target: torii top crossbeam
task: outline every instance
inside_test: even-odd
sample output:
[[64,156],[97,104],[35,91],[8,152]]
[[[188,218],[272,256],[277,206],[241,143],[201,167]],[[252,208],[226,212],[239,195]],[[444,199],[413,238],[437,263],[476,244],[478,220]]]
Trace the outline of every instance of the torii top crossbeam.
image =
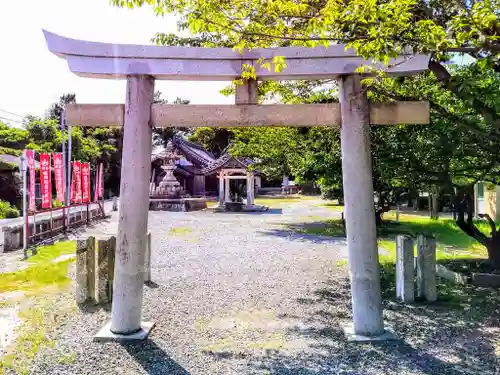
[[[63,37],[44,30],[47,46],[51,52],[67,60],[70,70],[78,76],[111,79],[123,79],[130,75],[149,75],[158,80],[229,81],[241,77],[243,64],[254,65],[257,80],[293,80],[306,79],[310,80],[331,78],[354,73],[357,68],[367,64],[379,69],[386,68],[389,75],[409,75],[424,72],[428,68],[429,55],[404,55],[391,61],[388,68],[380,64],[373,64],[356,55],[354,50],[346,50],[344,45],[334,45],[327,48],[320,46],[314,48],[298,47],[283,47],[239,52],[230,48],[214,48],[116,44],[84,41]],[[258,58],[271,59],[275,56],[283,56],[286,60],[287,68],[279,72],[261,67],[257,62]]]

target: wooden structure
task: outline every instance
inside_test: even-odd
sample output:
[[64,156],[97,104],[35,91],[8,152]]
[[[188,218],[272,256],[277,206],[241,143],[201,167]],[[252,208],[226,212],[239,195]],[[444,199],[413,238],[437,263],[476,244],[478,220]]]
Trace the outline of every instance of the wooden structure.
[[208,195],[216,195],[220,190],[224,191],[224,180],[220,178],[221,170],[229,168],[234,169],[234,175],[246,175],[250,165],[254,163],[252,159],[241,157],[234,157],[230,155],[227,148],[222,153],[219,158],[217,158],[197,143],[190,142],[180,136],[176,135],[170,140],[165,148],[153,154],[151,158],[151,165],[152,169],[150,193],[152,193],[158,186],[165,174],[162,170],[161,167],[169,158],[172,153],[178,154],[180,159],[175,162],[174,174],[180,185],[185,193],[192,197],[200,197]]
[[[385,66],[364,60],[342,45],[312,48],[290,47],[251,50],[240,53],[229,48],[163,47],[99,43],[69,39],[45,31],[46,42],[50,51],[67,61],[70,70],[79,76],[108,79],[127,79],[126,104],[96,105],[68,105],[64,121],[69,125],[95,126],[124,125],[124,132],[117,262],[115,272],[112,316],[108,334],[119,339],[138,339],[146,337],[150,324],[141,323],[143,281],[148,213],[149,178],[152,126],[340,126],[342,154],[343,180],[345,196],[347,237],[353,308],[353,337],[375,338],[384,334],[374,208],[370,146],[370,124],[385,125],[406,123],[425,124],[429,122],[428,103],[398,103],[370,105],[360,82],[361,77],[356,72],[358,67],[366,65],[386,70],[389,75],[398,76],[419,73],[427,69],[430,56],[422,55],[398,57]],[[217,80],[230,81],[241,76],[243,64],[254,66],[257,80],[248,82],[236,88],[236,105],[153,105],[154,80]],[[340,88],[340,104],[258,105],[257,81],[263,80],[333,79],[338,79]],[[283,56],[287,62],[287,68],[279,72],[261,67],[257,59],[271,59],[275,56]]]

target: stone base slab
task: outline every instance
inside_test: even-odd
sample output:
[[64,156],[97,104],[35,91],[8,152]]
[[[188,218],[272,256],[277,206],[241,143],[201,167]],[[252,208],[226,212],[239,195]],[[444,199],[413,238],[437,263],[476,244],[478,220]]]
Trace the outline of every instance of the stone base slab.
[[245,212],[264,212],[268,210],[269,208],[270,207],[259,205],[255,205],[255,204],[253,205],[247,205],[243,206],[242,211]]
[[93,338],[93,342],[110,342],[129,343],[131,344],[143,341],[147,338],[154,326],[154,323],[148,322],[141,322],[141,330],[135,333],[129,335],[117,334],[111,332],[111,322],[108,322]]
[[149,210],[154,211],[166,211],[181,212],[196,211],[206,209],[207,207],[206,198],[157,198],[151,197],[149,203]]
[[228,210],[224,203],[223,205],[219,205],[213,208],[214,213],[215,212],[264,212],[269,210],[269,207],[260,205],[242,205],[240,211],[236,211]]
[[354,333],[354,326],[352,322],[350,322],[343,325],[343,329],[349,343],[350,342],[357,342],[362,343],[377,342],[393,340],[398,340],[396,335],[390,326],[385,325],[385,331],[381,335],[375,336],[369,336],[359,335]]

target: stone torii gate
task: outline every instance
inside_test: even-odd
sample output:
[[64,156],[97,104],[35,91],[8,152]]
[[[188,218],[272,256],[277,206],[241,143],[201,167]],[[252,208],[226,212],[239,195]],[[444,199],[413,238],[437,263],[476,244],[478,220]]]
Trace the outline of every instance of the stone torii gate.
[[[389,66],[374,64],[359,57],[351,50],[346,51],[343,45],[311,48],[291,47],[252,50],[240,53],[229,48],[204,48],[109,44],[70,39],[44,31],[48,50],[66,60],[71,71],[82,77],[127,80],[125,104],[74,104],[66,107],[65,120],[68,125],[93,126],[124,125],[124,131],[118,236],[111,321],[97,334],[96,339],[133,340],[145,338],[153,324],[141,322],[144,268],[148,214],[150,159],[152,144],[152,127],[171,127],[294,126],[340,126],[349,266],[351,283],[353,319],[350,339],[376,339],[384,336],[385,332],[382,311],[378,255],[373,198],[372,169],[370,150],[370,125],[429,124],[429,103],[413,102],[401,102],[386,104],[369,104],[356,70],[359,66],[367,65],[386,70],[388,75],[395,76],[417,74],[427,69],[429,57],[425,55],[403,56],[393,60]],[[154,80],[231,81],[241,76],[243,64],[254,65],[257,78],[236,88],[236,105],[177,105],[153,104]],[[309,80],[337,78],[340,88],[339,104],[258,105],[257,80]],[[275,56],[284,56],[288,67],[280,72],[270,71],[257,64],[258,58],[271,59]]]

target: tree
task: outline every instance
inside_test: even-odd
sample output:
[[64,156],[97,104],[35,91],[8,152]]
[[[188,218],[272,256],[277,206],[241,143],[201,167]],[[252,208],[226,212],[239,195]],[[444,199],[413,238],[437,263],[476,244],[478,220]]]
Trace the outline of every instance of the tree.
[[72,93],[67,93],[69,94],[64,94],[60,97],[59,102],[54,103],[47,109],[46,114],[46,119],[50,120],[54,120],[59,125],[62,113],[68,103],[69,104],[76,103],[76,94]]
[[[153,128],[153,146],[165,146],[172,137],[177,134],[181,132],[186,132],[189,130],[186,128],[179,128],[168,127],[164,128]],[[153,104],[168,104],[168,100],[162,98],[162,93],[159,91],[155,91],[154,95]],[[172,104],[188,105],[190,101],[177,97]]]
[[464,100],[488,121],[500,128],[500,111],[489,101],[478,98],[463,88],[474,83],[452,74],[444,63],[449,57],[448,52],[458,52],[471,56],[479,69],[500,71],[500,25],[498,11],[500,4],[499,0],[381,0],[377,1],[351,0],[341,2],[334,0],[306,1],[287,0],[262,2],[258,0],[222,2],[214,0],[200,2],[195,0],[179,1],[167,0],[160,2],[153,0],[110,0],[113,5],[132,8],[149,4],[157,14],[175,13],[181,16],[180,27],[187,28],[197,39],[167,38],[157,37],[156,41],[161,44],[168,43],[209,46],[221,42],[239,48],[271,47],[287,45],[311,46],[344,43],[355,50],[361,56],[387,62],[405,49],[415,53],[431,53],[429,68],[435,75],[440,85]]
[[233,138],[233,133],[230,129],[226,128],[219,128],[201,127],[197,128],[189,138],[190,141],[199,143],[208,151],[212,153],[215,157],[219,157],[227,147],[230,143]]

